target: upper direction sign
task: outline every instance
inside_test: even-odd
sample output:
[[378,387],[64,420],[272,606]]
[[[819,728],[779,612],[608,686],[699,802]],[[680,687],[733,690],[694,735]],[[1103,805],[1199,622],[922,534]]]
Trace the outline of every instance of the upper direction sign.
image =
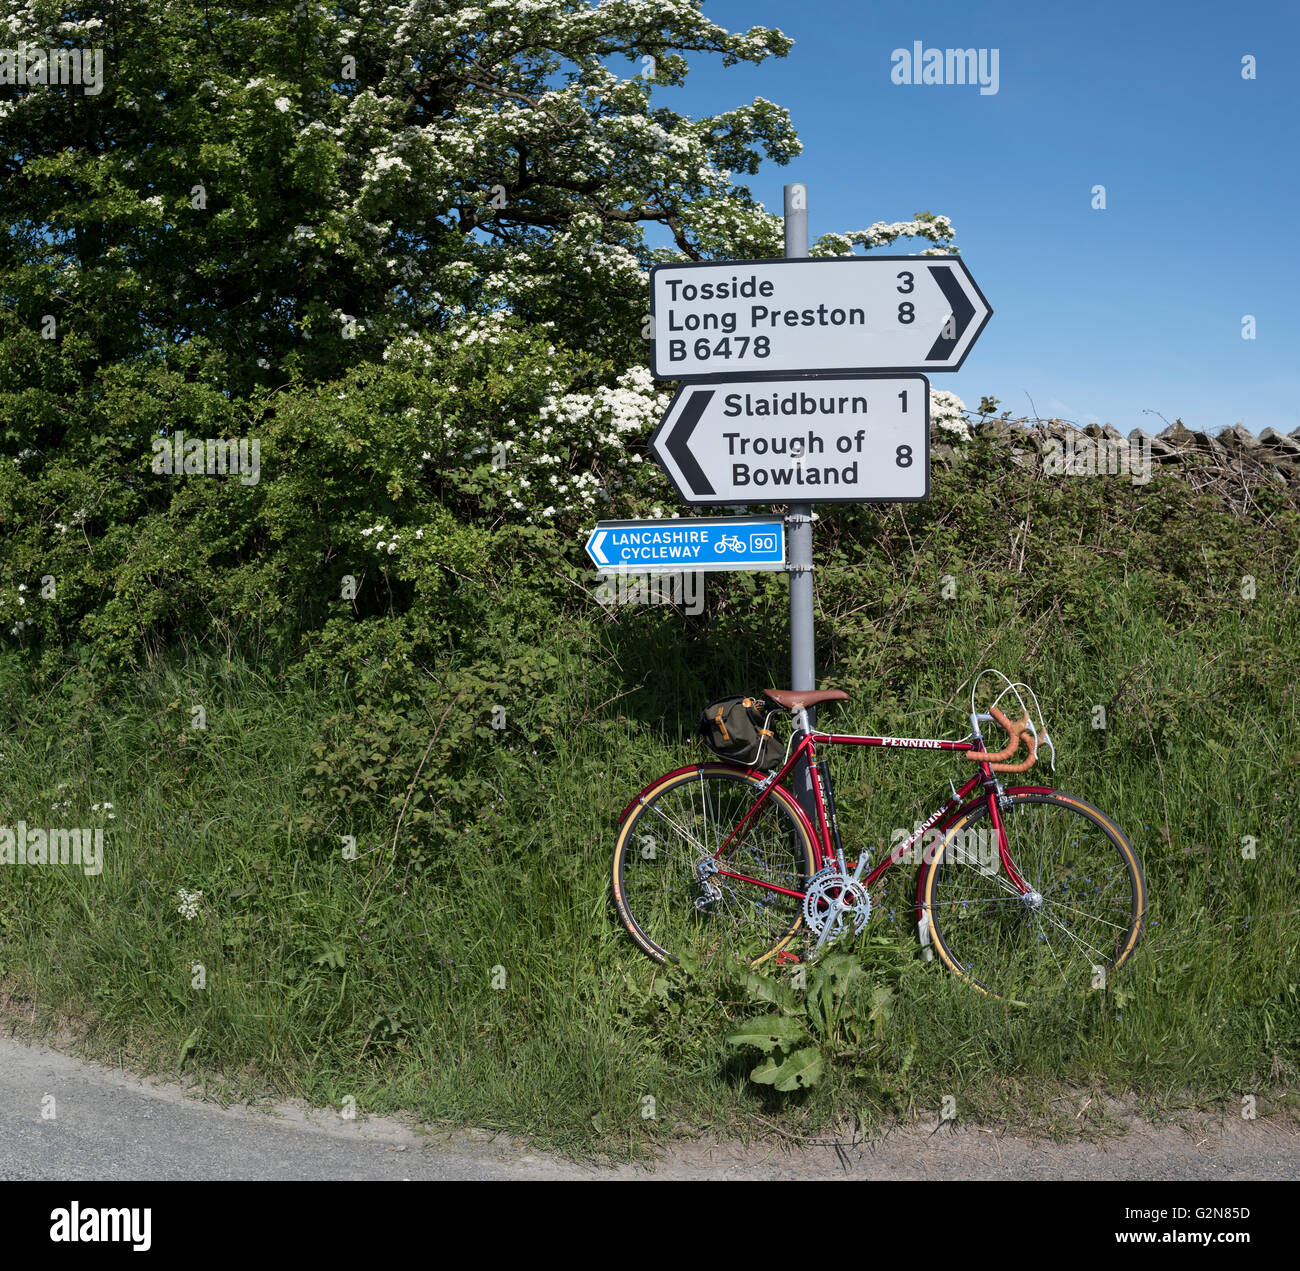
[[657,379],[702,380],[809,372],[850,374],[856,371],[919,372],[957,370],[993,312],[960,257],[857,256],[662,265],[651,270],[652,372]]
[[866,375],[686,384],[679,389],[651,442],[652,453],[688,505],[806,502],[819,503],[921,501],[929,493],[929,384],[923,375],[883,377]]

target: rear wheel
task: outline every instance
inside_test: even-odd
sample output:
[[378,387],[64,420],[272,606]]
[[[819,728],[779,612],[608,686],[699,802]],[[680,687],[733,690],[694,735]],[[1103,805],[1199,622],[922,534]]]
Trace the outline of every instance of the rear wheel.
[[1140,861],[1122,832],[1100,811],[1072,797],[1054,792],[1014,794],[998,810],[1006,831],[1010,862],[1030,890],[1023,895],[1006,874],[986,803],[981,803],[948,829],[936,847],[922,887],[923,915],[928,914],[934,944],[946,966],[982,991],[1014,1002],[1032,1002],[1064,990],[1100,988],[1109,974],[1127,962],[1141,935],[1146,899]]
[[760,796],[762,783],[745,770],[725,764],[704,764],[667,778],[651,788],[620,827],[613,858],[613,889],[619,917],[642,950],[663,963],[687,955],[702,963],[731,958],[756,966],[785,947],[800,927],[803,895],[814,861],[811,838],[790,794],[778,785],[739,834],[737,828]]

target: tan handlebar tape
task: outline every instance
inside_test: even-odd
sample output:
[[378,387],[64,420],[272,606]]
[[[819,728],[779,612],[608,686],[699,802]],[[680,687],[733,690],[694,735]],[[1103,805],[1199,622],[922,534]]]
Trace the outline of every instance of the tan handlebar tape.
[[965,753],[967,758],[975,762],[990,761],[1002,761],[1010,758],[1018,749],[1020,737],[1028,723],[1028,716],[1020,723],[1012,723],[997,706],[991,708],[990,713],[995,722],[1000,725],[1010,738],[1010,744],[1001,752],[990,752],[969,750]]
[[1025,771],[1035,763],[1036,759],[1037,737],[1031,732],[1022,732],[1020,736],[1026,741],[1029,752],[1028,757],[1018,764],[1006,764],[996,763],[991,765],[992,769],[999,772],[1017,773]]
[[[1022,721],[1012,722],[998,707],[992,706],[989,712],[994,721],[1006,731],[1011,742],[1003,751],[993,752],[969,750],[965,752],[967,758],[976,762],[988,761],[995,772],[1024,772],[1036,762],[1037,737],[1028,728],[1030,721],[1027,714]],[[1017,764],[998,762],[1009,759],[1018,749],[1022,738],[1027,736],[1028,758]]]

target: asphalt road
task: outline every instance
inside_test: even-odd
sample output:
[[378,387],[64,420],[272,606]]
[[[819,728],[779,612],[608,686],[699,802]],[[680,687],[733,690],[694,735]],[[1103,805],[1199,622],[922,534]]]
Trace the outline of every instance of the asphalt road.
[[907,1126],[874,1143],[798,1150],[755,1144],[678,1143],[655,1168],[583,1166],[487,1134],[434,1135],[386,1118],[343,1121],[338,1112],[285,1105],[257,1111],[201,1101],[177,1085],[146,1080],[31,1043],[0,1039],[0,1180],[231,1180],[670,1179],[911,1178],[1256,1180],[1300,1178],[1300,1134],[1272,1122],[1199,1117],[1187,1128],[1171,1125],[1153,1127],[1130,1118],[1119,1125],[1125,1132],[1098,1142],[1057,1143],[976,1128]]

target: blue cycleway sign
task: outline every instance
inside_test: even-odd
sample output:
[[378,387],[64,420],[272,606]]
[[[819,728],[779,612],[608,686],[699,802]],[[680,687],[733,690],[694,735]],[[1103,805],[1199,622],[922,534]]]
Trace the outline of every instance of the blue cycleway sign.
[[782,570],[786,569],[784,519],[780,516],[753,516],[599,522],[585,544],[587,553],[600,573],[717,571],[722,570]]

